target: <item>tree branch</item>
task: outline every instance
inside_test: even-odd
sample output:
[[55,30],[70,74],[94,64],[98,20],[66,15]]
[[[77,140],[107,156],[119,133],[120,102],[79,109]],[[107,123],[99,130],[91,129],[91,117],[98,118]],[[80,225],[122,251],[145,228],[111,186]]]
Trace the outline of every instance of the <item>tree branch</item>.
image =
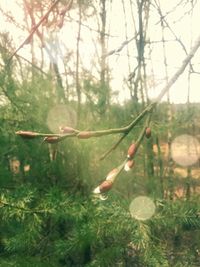
[[171,78],[168,82],[163,88],[158,96],[155,101],[154,101],[148,105],[146,107],[130,124],[124,127],[105,130],[95,131],[82,131],[75,129],[70,128],[70,131],[65,134],[47,134],[30,132],[20,131],[16,132],[16,134],[26,138],[41,137],[45,137],[44,141],[50,143],[55,143],[59,142],[68,137],[77,137],[81,139],[87,139],[93,137],[100,137],[106,135],[123,133],[124,135],[120,137],[120,138],[117,142],[109,151],[105,153],[102,157],[103,158],[116,148],[124,138],[145,115],[151,113],[155,107],[161,100],[165,94],[169,91],[170,87],[174,84],[179,77],[184,71],[186,67],[190,62],[192,58],[198,49],[200,45],[200,36],[199,36],[195,44],[191,49],[191,50],[187,56],[183,61],[183,62],[180,68]]
[[10,57],[8,61],[8,64],[12,59],[23,46],[30,40],[39,27],[43,22],[44,21],[46,20],[51,12],[54,8],[59,2],[61,0],[57,0],[50,6],[49,10],[46,13],[40,20],[32,29],[29,35],[28,36],[22,43],[14,52]]

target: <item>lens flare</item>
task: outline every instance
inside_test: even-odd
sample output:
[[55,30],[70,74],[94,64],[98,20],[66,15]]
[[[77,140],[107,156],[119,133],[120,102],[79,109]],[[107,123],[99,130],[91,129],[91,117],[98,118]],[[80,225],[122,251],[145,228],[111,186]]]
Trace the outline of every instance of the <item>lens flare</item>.
[[150,219],[154,214],[156,208],[154,202],[148,197],[144,196],[140,196],[136,198],[131,202],[131,203],[129,207],[129,211],[130,211],[132,217],[138,220],[142,220],[142,221]]
[[200,145],[198,141],[195,137],[188,135],[184,134],[186,135],[181,135],[175,138],[172,143],[171,148],[171,154],[172,158],[175,162],[181,166],[186,167],[190,166],[196,163],[198,160],[200,156]]
[[68,107],[62,104],[61,104],[54,106],[49,112],[47,118],[47,124],[50,130],[54,133],[58,133],[61,126],[66,126],[75,127],[77,122],[77,118],[75,110],[74,110],[70,107]]

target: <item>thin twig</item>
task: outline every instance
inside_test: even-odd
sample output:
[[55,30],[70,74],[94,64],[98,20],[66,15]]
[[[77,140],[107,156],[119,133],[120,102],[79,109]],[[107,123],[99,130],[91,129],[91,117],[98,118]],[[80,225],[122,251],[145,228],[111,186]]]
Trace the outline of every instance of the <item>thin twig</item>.
[[[157,104],[169,90],[170,88],[184,71],[186,67],[190,62],[190,61],[199,47],[200,45],[200,35],[191,51],[190,52],[184,60],[181,67],[179,69],[172,77],[169,81],[164,87],[154,102],[155,106],[157,105]],[[128,127],[127,125],[128,130],[127,128],[128,133],[138,122],[141,118],[143,118],[146,113],[152,110],[153,110],[154,106],[153,107],[152,104],[149,104],[139,115]],[[105,154],[101,156],[101,159],[103,159],[112,151],[119,145],[124,138],[125,136],[124,137],[122,136],[117,142],[117,143],[110,148]],[[151,109],[151,105],[152,107]]]
[[[161,9],[159,5],[156,1],[156,0],[155,1],[156,5],[158,9],[158,12],[161,18],[161,25],[164,22],[167,27],[173,35],[178,43],[180,44],[184,51],[187,56],[188,54],[187,50],[184,44],[181,40],[182,39],[178,38],[176,34],[170,26],[166,19],[165,20],[165,16],[163,16]],[[193,70],[191,63],[190,65],[192,70]]]
[[[16,53],[15,56],[16,58],[21,59],[25,61],[31,65],[31,66],[39,71],[46,76],[48,76],[48,74],[39,67],[24,57]],[[5,47],[0,44],[0,48],[9,53],[11,52]],[[0,65],[1,66],[4,68],[6,67],[5,65],[1,64]]]
[[[114,134],[123,133],[127,135],[142,118],[147,114],[152,112],[156,105],[160,102],[164,95],[168,92],[170,88],[184,71],[186,67],[190,62],[200,45],[200,36],[199,36],[195,44],[188,55],[187,56],[184,60],[181,66],[178,70],[171,78],[168,83],[164,86],[160,93],[154,102],[150,103],[130,124],[124,127],[105,130],[95,131],[87,131],[87,138],[94,137],[100,137],[106,135]],[[56,136],[62,138],[60,139],[64,139],[68,137],[77,137],[81,138],[80,135],[81,133],[85,133],[78,130],[74,130],[76,131],[72,134],[61,135],[59,134],[47,134],[37,133],[38,138],[39,137],[43,136],[47,137]],[[111,149],[111,151],[116,148],[119,144],[124,138],[123,135]],[[104,154],[109,154],[110,152],[109,151]]]
[[[123,131],[125,132],[122,132],[123,134],[113,146],[100,157],[100,160],[106,159],[104,158],[106,157],[114,150],[118,147],[118,146],[128,134],[141,119],[148,113],[152,111],[153,111],[154,105],[155,104],[150,104],[138,115],[139,116],[135,118],[137,119],[135,119],[126,127],[124,127],[124,129],[126,128],[126,130]],[[122,127],[121,129],[123,129]]]
[[115,144],[113,144],[111,148],[104,153],[99,159],[102,160],[106,158],[112,151],[116,149],[121,142],[122,142],[125,137],[126,137],[127,133],[124,133],[118,140]]
[[136,39],[137,35],[133,37],[128,40],[126,40],[117,48],[113,50],[112,50],[106,54],[102,56],[107,57],[113,55],[113,54],[121,52],[122,49],[132,41],[135,39]]
[[196,41],[194,46],[193,46],[191,50],[187,56],[184,60],[181,66],[178,70],[171,78],[166,86],[162,89],[155,102],[157,102],[158,103],[168,91],[170,88],[176,81],[179,77],[184,71],[186,67],[190,62],[192,58],[198,49],[200,45],[200,36],[199,36]]
[[49,9],[46,13],[40,20],[32,29],[29,35],[28,36],[22,43],[14,52],[10,57],[8,61],[8,64],[12,59],[23,46],[30,40],[39,27],[43,22],[44,21],[46,20],[51,12],[54,8],[60,1],[61,0],[58,0],[56,1],[51,5]]

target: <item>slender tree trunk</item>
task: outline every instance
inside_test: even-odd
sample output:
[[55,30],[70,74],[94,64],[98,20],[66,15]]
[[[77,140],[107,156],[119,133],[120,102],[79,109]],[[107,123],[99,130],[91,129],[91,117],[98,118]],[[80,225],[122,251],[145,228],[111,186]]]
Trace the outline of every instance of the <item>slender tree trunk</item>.
[[77,105],[77,124],[78,126],[80,122],[81,108],[81,90],[79,78],[79,73],[80,55],[80,42],[81,34],[81,30],[82,12],[81,3],[79,0],[78,4],[79,20],[78,26],[78,30],[76,46],[76,82],[76,91],[78,100]]
[[[189,199],[191,194],[191,168],[189,165],[187,168],[187,174],[186,191],[186,198]],[[188,78],[188,84],[187,101],[187,106],[188,114],[190,111],[190,94],[191,86],[190,88],[191,75],[192,67],[190,63],[189,67]],[[191,1],[191,8],[192,8],[190,20],[190,34],[191,32],[190,40],[191,40],[190,44],[190,48],[192,47],[193,33],[193,27],[192,23],[193,11],[194,6],[193,5],[193,1]],[[188,129],[190,126],[190,122],[188,122]],[[188,153],[189,155],[189,152]]]
[[164,198],[164,183],[163,176],[164,172],[163,163],[161,151],[160,146],[159,139],[157,135],[156,137],[156,144],[158,152],[158,164],[159,170],[158,175],[160,182],[160,187],[161,197]]
[[[125,2],[124,1],[126,0],[122,0],[122,3],[124,16],[125,23],[124,21],[125,33],[125,40],[128,41],[128,30],[127,32],[128,25],[127,20],[126,9]],[[131,72],[131,59],[130,54],[129,47],[127,44],[127,54],[128,66],[128,70],[130,74]],[[133,85],[131,81],[129,84],[128,82],[129,91],[130,89],[130,95],[132,99],[133,97]],[[129,4],[132,5],[132,3]],[[136,36],[136,31],[135,34]]]
[[[138,33],[138,38],[136,38],[136,41],[138,56],[137,75],[134,84],[134,99],[137,103],[138,101],[138,94],[139,84],[141,85],[141,70],[144,53],[144,47],[143,28],[143,21],[142,17],[143,13],[143,5],[144,1],[143,0],[139,1],[139,0],[137,1],[138,13],[138,22],[139,26]],[[141,86],[141,94],[142,101],[144,104],[144,99],[143,90]]]
[[149,138],[146,143],[146,152],[147,158],[146,162],[147,174],[148,178],[153,178],[154,174],[154,159],[153,146],[153,142],[152,138]]
[[[169,188],[169,198],[172,199],[173,199],[174,191],[174,185],[173,178],[174,174],[173,167],[174,167],[173,160],[171,157],[171,139],[172,135],[170,127],[171,122],[173,117],[171,108],[170,99],[170,95],[168,90],[167,92],[167,112],[168,124],[169,126],[167,130],[167,135],[168,153],[168,157],[167,155],[168,161],[167,159],[168,165],[168,170]],[[165,70],[165,81],[167,86],[169,79],[168,72],[168,68],[166,50],[165,44],[164,29],[164,23],[162,19],[161,20],[162,38],[163,54]]]
[[62,78],[60,74],[58,65],[57,63],[53,63],[53,69],[56,76],[57,85],[58,95],[59,101],[60,103],[65,102],[65,98],[64,89],[62,81]]
[[100,39],[101,49],[100,68],[100,81],[99,96],[98,105],[100,114],[103,115],[105,114],[108,102],[108,88],[106,80],[106,56],[105,58],[106,50],[105,34],[106,28],[106,0],[100,0],[101,7],[101,11],[100,15],[101,19],[101,24]]
[[[26,0],[24,0],[25,14],[26,12],[25,18],[28,31],[29,33],[34,26],[35,26],[34,11],[34,6]],[[35,65],[35,61],[34,44],[34,40],[32,37],[29,41],[29,42],[31,49],[31,61],[33,65]],[[32,69],[32,80],[34,80],[35,73],[35,69],[33,67]],[[28,18],[28,14],[31,20],[31,24],[29,27]]]

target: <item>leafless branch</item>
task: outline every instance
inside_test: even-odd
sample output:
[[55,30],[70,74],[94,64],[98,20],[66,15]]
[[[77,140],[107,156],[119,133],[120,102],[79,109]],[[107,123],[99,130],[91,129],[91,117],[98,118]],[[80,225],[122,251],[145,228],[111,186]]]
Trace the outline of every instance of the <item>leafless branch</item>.
[[121,52],[123,48],[136,38],[136,36],[135,36],[130,39],[123,42],[120,46],[121,47],[119,47],[116,49],[112,50],[106,54],[105,53],[104,57],[107,57],[116,53],[117,53]]
[[200,35],[196,41],[195,45],[193,46],[191,50],[187,56],[184,60],[181,66],[178,70],[171,78],[168,83],[162,90],[156,99],[156,102],[159,102],[168,91],[170,88],[176,81],[179,77],[184,71],[186,67],[190,62],[192,58],[198,49],[200,45]]
[[[51,12],[54,8],[59,2],[61,0],[58,0],[54,2],[53,3],[50,7],[48,11],[46,13],[35,26],[36,27],[33,27],[29,35],[28,36],[22,43],[14,52],[10,57],[8,62],[10,62],[12,59],[23,46],[30,40],[39,27],[43,22],[44,21],[46,20]],[[70,4],[71,2],[73,0],[70,0]]]
[[[184,44],[181,40],[182,39],[178,38],[176,34],[171,27],[163,15],[160,7],[156,0],[155,1],[155,5],[156,3],[157,10],[161,18],[162,23],[166,23],[165,24],[170,31],[173,35],[178,43],[180,44],[184,51],[186,55],[188,54],[187,50]],[[190,65],[190,66],[192,70],[192,65]]]

